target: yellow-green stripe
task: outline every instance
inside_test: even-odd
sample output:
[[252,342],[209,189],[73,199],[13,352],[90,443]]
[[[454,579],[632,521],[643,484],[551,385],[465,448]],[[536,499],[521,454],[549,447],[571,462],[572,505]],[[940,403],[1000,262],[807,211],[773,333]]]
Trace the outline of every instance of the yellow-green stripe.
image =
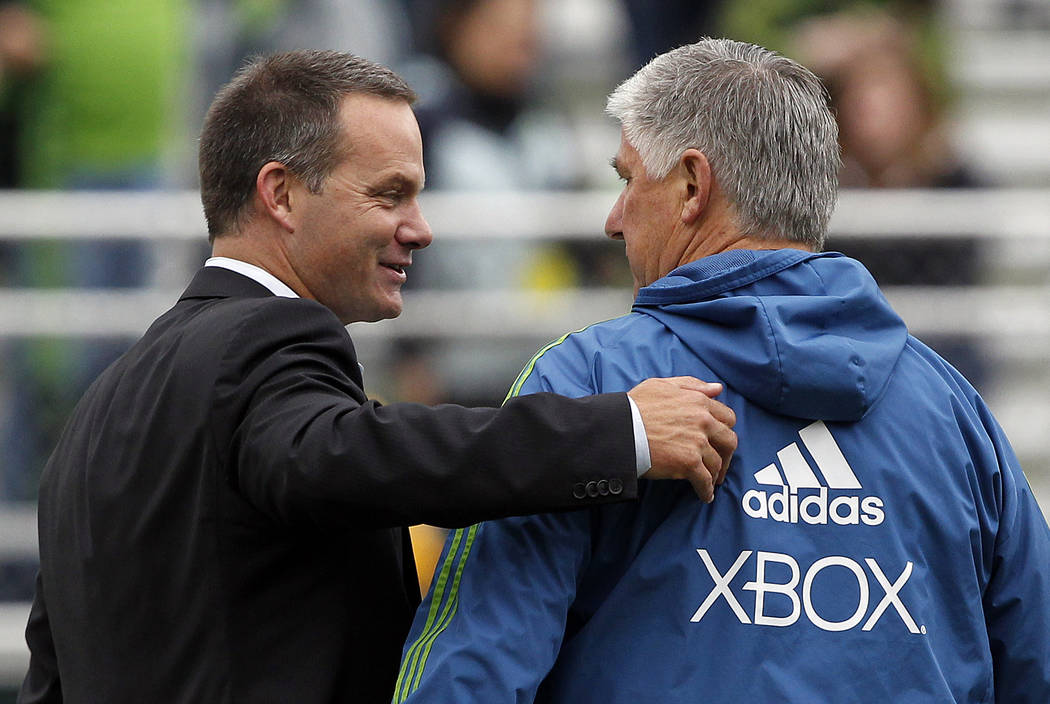
[[504,401],[519,394],[522,386],[534,370],[535,365],[542,356],[551,349],[563,343],[570,335],[581,332],[587,329],[590,325],[578,330],[571,332],[565,334],[556,340],[549,343],[539,350],[530,360],[519,374],[515,381],[512,385]]
[[417,689],[434,641],[450,624],[458,609],[459,593],[459,584],[476,535],[481,525],[475,525],[470,527],[466,543],[454,577],[452,590],[444,612],[436,630],[426,639],[425,647],[413,680],[410,691]]
[[406,673],[414,668],[422,642],[432,628],[442,601],[449,576],[456,561],[460,542],[464,533],[463,529],[455,530],[450,539],[450,546],[438,577],[431,590],[431,602],[428,616],[418,639],[406,652],[399,673],[394,694],[394,702],[401,702],[403,698],[399,699],[404,682]]
[[[412,691],[417,688],[434,638],[445,629],[455,612],[458,601],[458,587],[470,549],[479,526],[475,525],[467,529],[458,529],[452,538],[452,544],[442,567],[440,590],[436,587],[433,593],[427,621],[420,635],[406,653],[395,689],[393,700],[396,704],[403,702]],[[447,599],[443,599],[445,586],[453,565],[455,565],[455,573],[449,594]],[[465,534],[467,538],[461,553],[459,549],[459,544]],[[443,600],[444,605],[439,618],[433,620]]]

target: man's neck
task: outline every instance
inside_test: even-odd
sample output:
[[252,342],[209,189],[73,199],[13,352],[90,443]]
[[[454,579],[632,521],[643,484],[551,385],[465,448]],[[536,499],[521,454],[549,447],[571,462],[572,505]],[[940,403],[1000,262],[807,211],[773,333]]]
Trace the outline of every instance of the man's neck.
[[305,291],[305,287],[279,248],[265,246],[267,238],[241,233],[231,233],[214,238],[212,249],[212,257],[222,257],[246,263],[259,268],[276,278],[300,297],[311,297]]
[[705,221],[701,226],[685,248],[677,266],[696,261],[702,258],[727,251],[744,249],[759,250],[771,250],[788,248],[810,251],[811,247],[804,243],[777,237],[750,236],[742,234],[734,224],[726,218],[715,221]]
[[299,297],[296,293],[282,281],[266,270],[262,268],[240,260],[229,257],[211,257],[205,263],[205,267],[217,267],[230,270],[252,279],[267,288],[275,295],[290,298]]

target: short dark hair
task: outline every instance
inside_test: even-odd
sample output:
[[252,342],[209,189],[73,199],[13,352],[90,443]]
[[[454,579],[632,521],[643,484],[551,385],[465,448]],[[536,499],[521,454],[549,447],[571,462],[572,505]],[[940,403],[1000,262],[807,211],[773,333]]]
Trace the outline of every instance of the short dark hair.
[[344,96],[357,93],[372,95],[413,103],[417,96],[403,79],[387,67],[348,53],[310,50],[289,52],[251,59],[216,96],[205,119],[199,146],[199,167],[201,194],[210,240],[231,230],[250,205],[259,168],[271,161],[281,162],[313,192],[318,193],[338,161],[341,134],[338,112]]

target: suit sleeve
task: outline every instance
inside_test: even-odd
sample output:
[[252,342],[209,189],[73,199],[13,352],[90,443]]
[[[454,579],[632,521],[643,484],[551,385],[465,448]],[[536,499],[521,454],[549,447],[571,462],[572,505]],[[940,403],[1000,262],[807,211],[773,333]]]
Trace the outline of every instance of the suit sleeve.
[[1050,531],[1017,460],[1001,430],[985,408],[985,423],[992,435],[1000,471],[1000,512],[990,579],[983,598],[994,669],[995,701],[1004,703],[1033,704],[1050,701]]
[[[637,490],[631,416],[625,393],[571,399],[545,393],[513,400],[500,409],[471,409],[450,405],[433,407],[411,404],[381,405],[368,401],[349,374],[358,367],[348,335],[331,313],[319,305],[279,298],[245,321],[228,345],[222,375],[215,384],[215,443],[232,480],[249,500],[262,510],[288,523],[308,522],[324,526],[357,525],[380,527],[422,523],[454,527],[506,516],[576,508],[634,498]],[[595,497],[580,488],[604,479],[621,490]]]
[[[568,614],[591,556],[590,510],[511,518],[453,532],[447,540],[434,582],[415,618],[404,650],[393,702],[455,702],[489,704],[532,702],[542,681],[555,663],[564,636]],[[527,393],[550,389],[540,373],[535,373],[517,382],[511,392]],[[589,393],[566,379],[562,385],[570,393]]]
[[41,576],[37,574],[36,589],[26,631],[26,639],[30,652],[30,665],[17,699],[20,704],[61,704],[63,698],[56,655],[44,595]]

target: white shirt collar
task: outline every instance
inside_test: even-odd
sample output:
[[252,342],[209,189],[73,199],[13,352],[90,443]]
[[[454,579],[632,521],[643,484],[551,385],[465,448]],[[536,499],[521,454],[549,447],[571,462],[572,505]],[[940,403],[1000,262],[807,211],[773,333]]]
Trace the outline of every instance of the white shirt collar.
[[299,297],[291,288],[267,271],[257,266],[238,260],[226,257],[211,257],[205,261],[205,266],[224,268],[248,277],[270,290],[273,294],[281,297],[294,298]]

